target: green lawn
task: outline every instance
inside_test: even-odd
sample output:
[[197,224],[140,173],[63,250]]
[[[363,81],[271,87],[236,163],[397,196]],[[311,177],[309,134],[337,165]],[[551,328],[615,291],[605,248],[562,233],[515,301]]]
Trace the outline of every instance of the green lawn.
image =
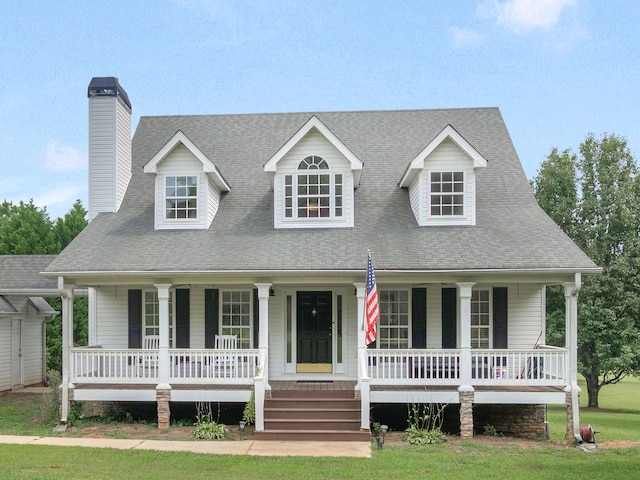
[[[627,377],[620,384],[604,387],[601,391],[599,401],[600,409],[587,409],[586,386],[583,380],[578,382],[582,390],[580,421],[582,425],[591,424],[598,433],[596,439],[603,442],[609,440],[640,441],[640,379]],[[566,406],[555,405],[548,407],[548,420],[550,425],[551,439],[559,441],[563,440],[566,432]]]
[[[566,415],[564,407],[550,407],[548,413],[552,438],[551,442],[530,443],[528,448],[520,448],[505,438],[499,446],[477,441],[452,441],[441,445],[417,447],[388,445],[382,450],[372,449],[372,459],[337,458],[217,456],[178,452],[161,452],[63,447],[0,445],[0,477],[10,479],[72,479],[76,478],[111,479],[119,478],[136,479],[223,478],[234,479],[368,479],[382,478],[391,479],[433,478],[460,479],[568,479],[583,475],[599,480],[640,478],[640,448],[599,448],[596,453],[583,452],[564,444]],[[581,424],[591,423],[600,433],[596,436],[601,444],[615,440],[640,441],[640,380],[628,379],[620,384],[606,388],[601,392],[600,411],[582,410]],[[50,428],[39,425],[36,421],[38,413],[36,409],[26,410],[11,406],[0,395],[0,434],[51,434]]]

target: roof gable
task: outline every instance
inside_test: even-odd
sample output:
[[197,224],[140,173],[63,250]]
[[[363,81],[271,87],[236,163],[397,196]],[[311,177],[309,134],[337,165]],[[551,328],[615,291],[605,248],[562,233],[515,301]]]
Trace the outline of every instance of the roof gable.
[[170,156],[170,155],[179,145],[183,145],[202,163],[203,171],[209,175],[218,189],[222,192],[230,192],[230,187],[216,166],[181,130],[178,130],[152,158],[144,166],[144,172],[158,174],[159,165]]
[[404,173],[399,183],[400,187],[409,187],[415,177],[424,167],[425,161],[436,149],[439,146],[448,139],[452,141],[473,163],[473,169],[487,167],[487,160],[452,126],[449,123],[432,141],[428,143],[414,159],[410,163]]
[[310,132],[315,129],[335,148],[349,161],[354,178],[354,184],[356,188],[359,183],[363,166],[363,162],[322,122],[314,115],[264,164],[264,171],[268,174],[272,187],[277,165],[289,152],[296,145]]

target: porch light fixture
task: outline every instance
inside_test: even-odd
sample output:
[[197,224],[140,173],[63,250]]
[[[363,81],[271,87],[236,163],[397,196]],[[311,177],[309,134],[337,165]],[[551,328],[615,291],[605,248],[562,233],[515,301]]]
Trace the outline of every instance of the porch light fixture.
[[274,297],[275,296],[275,292],[273,288],[269,288],[269,295],[270,297]]
[[244,431],[246,424],[247,423],[243,420],[242,419],[239,423],[240,435],[241,441],[243,438]]
[[313,317],[315,317],[317,313],[317,311],[315,307],[313,307],[311,313]]

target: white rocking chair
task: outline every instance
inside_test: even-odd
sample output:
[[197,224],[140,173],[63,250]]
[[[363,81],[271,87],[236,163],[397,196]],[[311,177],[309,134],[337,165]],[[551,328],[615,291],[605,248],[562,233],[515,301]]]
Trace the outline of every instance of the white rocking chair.
[[[235,353],[226,353],[217,353],[215,357],[214,365],[216,368],[217,373],[220,378],[234,378],[235,376],[237,361],[237,357]],[[215,335],[215,350],[233,350],[237,349],[237,337],[234,335]]]
[[151,376],[157,374],[158,366],[159,335],[148,335],[143,338],[143,350],[148,350],[148,352],[144,351],[141,364],[143,367],[143,376]]

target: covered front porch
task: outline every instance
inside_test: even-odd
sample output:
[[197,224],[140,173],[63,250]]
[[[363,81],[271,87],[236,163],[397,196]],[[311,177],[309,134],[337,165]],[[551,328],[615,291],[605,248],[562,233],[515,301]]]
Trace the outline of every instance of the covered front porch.
[[[170,318],[173,283],[152,284],[157,293],[159,339],[152,348],[114,348],[107,346],[71,347],[72,286],[66,286],[63,313],[63,420],[68,410],[68,401],[157,401],[159,426],[169,424],[168,402],[179,401],[246,402],[254,391],[256,407],[256,433],[265,430],[265,402],[271,398],[274,385],[302,382],[332,384],[343,381],[353,385],[352,398],[359,402],[359,430],[369,431],[371,405],[377,403],[444,403],[461,405],[461,433],[466,436],[474,434],[463,426],[473,423],[472,404],[556,404],[578,405],[572,349],[576,320],[574,284],[567,285],[567,349],[538,345],[534,348],[478,348],[471,345],[472,291],[475,284],[470,282],[451,284],[435,283],[427,288],[393,287],[388,290],[395,294],[404,288],[408,322],[404,329],[413,348],[383,348],[366,348],[362,326],[365,293],[363,283],[336,286],[332,279],[332,286],[316,283],[306,288],[277,285],[274,292],[273,283],[253,283],[254,294],[250,309],[250,348],[201,348],[200,332],[207,332],[207,304],[204,296],[204,324],[198,324],[198,288],[205,293],[205,287],[191,285],[191,314],[185,316],[191,326],[190,339],[195,348],[174,348]],[[301,371],[297,352],[304,344],[296,342],[296,323],[307,313],[302,304],[307,292],[320,293],[328,298],[326,342],[332,347],[325,361],[329,371]],[[508,307],[512,329],[516,332],[520,318],[527,321],[531,331],[540,327],[528,312],[539,298],[536,288],[502,283],[505,287],[494,288]],[[109,287],[107,314],[116,313],[110,326],[126,327],[126,292],[131,287]],[[438,348],[437,344],[445,342],[445,300],[454,305],[452,317],[458,334],[452,338],[456,348]],[[316,305],[309,304],[309,315],[325,313]],[[498,311],[498,296],[489,296],[488,304]],[[441,323],[443,329],[436,335],[426,335]],[[100,333],[96,338],[103,344],[110,339]],[[526,337],[521,343],[534,343],[535,335]],[[568,419],[568,432],[578,420]],[[483,284],[481,288],[487,291],[491,284]]]

